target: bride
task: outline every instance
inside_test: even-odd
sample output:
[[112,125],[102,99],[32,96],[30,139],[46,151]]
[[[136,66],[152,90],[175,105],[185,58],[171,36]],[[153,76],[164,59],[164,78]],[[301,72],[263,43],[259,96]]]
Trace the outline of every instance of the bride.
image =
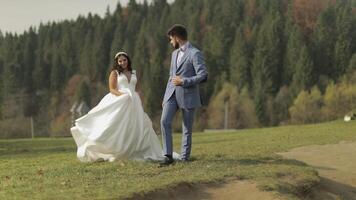
[[139,84],[135,70],[132,70],[130,58],[126,52],[120,52],[115,55],[115,62],[109,77],[109,83],[110,93],[103,98],[96,107],[91,110],[84,116],[76,120],[75,126],[71,128],[72,135],[78,147],[77,156],[81,162],[107,161],[111,162],[117,160],[129,159],[138,160],[163,160],[162,149],[159,140],[152,127],[152,122],[144,111],[142,105],[137,85]]

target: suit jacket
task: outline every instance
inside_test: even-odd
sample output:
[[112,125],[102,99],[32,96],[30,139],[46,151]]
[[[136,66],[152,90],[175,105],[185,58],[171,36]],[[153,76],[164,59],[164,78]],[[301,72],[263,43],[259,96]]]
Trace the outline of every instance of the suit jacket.
[[[188,42],[187,47],[181,60],[178,66],[177,61],[178,49],[174,50],[172,54],[170,70],[169,76],[163,101],[163,103],[167,102],[174,92],[179,108],[195,108],[201,106],[201,101],[199,91],[199,83],[206,81],[208,76],[208,73],[206,68],[204,59],[200,51]],[[183,84],[180,86],[175,86],[171,80],[175,76],[180,76],[183,80]]]

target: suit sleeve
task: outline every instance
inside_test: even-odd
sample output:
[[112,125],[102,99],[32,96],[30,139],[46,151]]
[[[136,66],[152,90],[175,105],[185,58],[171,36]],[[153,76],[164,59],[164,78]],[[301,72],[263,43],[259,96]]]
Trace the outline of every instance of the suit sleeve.
[[185,87],[189,87],[198,84],[207,80],[208,74],[205,63],[204,58],[200,51],[197,51],[193,56],[193,66],[196,73],[196,75],[191,77],[187,77],[183,78],[183,82],[182,86]]

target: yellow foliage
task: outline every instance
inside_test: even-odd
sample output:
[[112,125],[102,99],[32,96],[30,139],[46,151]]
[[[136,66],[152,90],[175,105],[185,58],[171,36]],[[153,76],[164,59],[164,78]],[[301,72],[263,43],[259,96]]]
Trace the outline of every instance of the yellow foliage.
[[322,96],[320,91],[317,87],[313,87],[311,91],[310,92],[304,91],[304,90],[299,93],[297,97],[294,101],[293,105],[289,110],[291,118],[291,122],[294,123],[298,124],[303,123],[312,123],[319,122],[323,120],[323,116],[321,114],[322,100]]
[[253,102],[249,96],[247,89],[245,89],[239,94],[237,87],[228,83],[224,83],[221,91],[214,97],[213,96],[208,108],[208,128],[224,128],[225,103],[228,107],[228,128],[243,128],[254,127],[258,126],[258,121],[257,117],[255,113],[254,106]]
[[325,116],[327,120],[331,120],[339,118],[343,116],[347,113],[356,108],[356,84],[350,84],[345,81],[337,85],[333,84],[329,84],[326,90],[324,97],[324,102],[325,106],[324,106],[322,111]]

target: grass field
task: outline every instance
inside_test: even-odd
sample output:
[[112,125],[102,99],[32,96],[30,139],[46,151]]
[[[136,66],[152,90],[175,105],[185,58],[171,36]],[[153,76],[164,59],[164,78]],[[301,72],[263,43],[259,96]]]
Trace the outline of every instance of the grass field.
[[[295,199],[306,192],[319,181],[316,171],[303,163],[295,160],[284,159],[275,153],[283,152],[295,147],[317,144],[337,143],[344,140],[356,140],[356,121],[348,123],[340,121],[327,123],[298,126],[287,126],[274,128],[252,129],[226,133],[193,133],[193,161],[187,164],[178,163],[172,166],[164,168],[158,168],[156,163],[127,161],[110,163],[105,162],[93,163],[81,163],[76,158],[76,147],[72,138],[0,140],[0,199],[117,199],[131,197],[136,194],[142,195],[154,190],[173,187],[183,183],[217,182],[229,177],[235,177],[239,179],[248,179],[258,183],[260,189],[273,191],[284,197]],[[175,149],[179,153],[180,145],[180,134],[175,134]]]

